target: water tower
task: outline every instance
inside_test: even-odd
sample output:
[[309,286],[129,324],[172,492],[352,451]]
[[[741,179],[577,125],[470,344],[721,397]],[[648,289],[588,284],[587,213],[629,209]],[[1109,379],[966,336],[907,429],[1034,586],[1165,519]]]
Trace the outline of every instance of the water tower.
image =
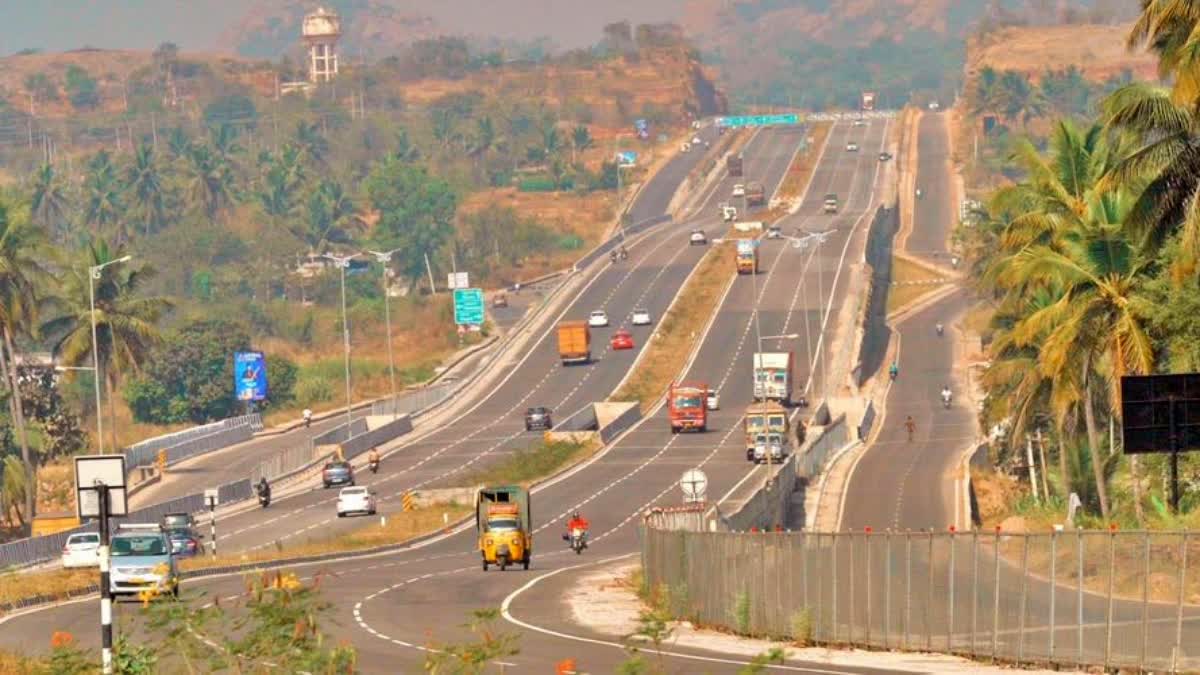
[[340,18],[338,14],[319,7],[315,12],[305,15],[302,26],[302,37],[308,49],[310,62],[309,75],[310,81],[316,83],[331,81],[338,74],[337,42],[341,35]]

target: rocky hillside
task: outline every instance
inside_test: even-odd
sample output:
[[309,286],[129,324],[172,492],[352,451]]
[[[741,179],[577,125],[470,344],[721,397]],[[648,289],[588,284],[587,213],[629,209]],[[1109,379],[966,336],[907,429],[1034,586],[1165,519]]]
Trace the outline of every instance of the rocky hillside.
[[1008,27],[973,40],[969,44],[966,71],[968,81],[986,66],[998,71],[1013,70],[1037,81],[1053,63],[1055,70],[1075,66],[1087,80],[1100,82],[1121,76],[1127,71],[1136,79],[1154,80],[1157,76],[1157,60],[1148,52],[1131,52],[1124,47],[1130,25],[1081,25]]

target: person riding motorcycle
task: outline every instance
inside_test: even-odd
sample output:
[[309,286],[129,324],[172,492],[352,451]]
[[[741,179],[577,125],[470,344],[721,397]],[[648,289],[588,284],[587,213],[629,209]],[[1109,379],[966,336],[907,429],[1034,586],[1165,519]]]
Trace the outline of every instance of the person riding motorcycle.
[[919,200],[922,196],[922,192],[920,188],[918,188],[920,187],[916,188],[916,196]]
[[380,455],[377,448],[371,448],[368,455],[368,462],[370,467],[373,472],[376,471],[380,462]]
[[889,375],[892,380],[896,379],[898,375],[899,369],[898,363],[894,362],[889,366]]
[[313,414],[311,410],[306,408],[302,414],[305,427],[308,428],[311,424]]
[[611,262],[616,263],[618,259],[618,253],[616,250],[612,250],[610,254],[610,258]]
[[949,407],[951,400],[952,396],[952,392],[948,385],[945,385],[941,391],[941,396],[946,407]]
[[939,336],[943,335],[944,329],[944,325],[940,322],[938,322],[935,326],[936,331]]
[[625,247],[625,246],[622,245],[619,250],[619,254],[621,259],[625,259],[628,257],[628,253]]
[[579,511],[575,511],[567,524],[567,532],[564,536],[564,540],[570,541],[573,534],[576,529],[580,530],[584,545],[586,548],[587,533],[590,523],[580,515]]
[[266,478],[262,477],[255,487],[256,492],[260,500],[264,502],[269,502],[271,495],[271,488]]

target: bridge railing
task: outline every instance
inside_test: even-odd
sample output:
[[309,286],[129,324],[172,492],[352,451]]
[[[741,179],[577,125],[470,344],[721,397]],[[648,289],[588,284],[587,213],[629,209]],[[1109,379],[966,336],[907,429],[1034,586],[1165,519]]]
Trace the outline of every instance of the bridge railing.
[[746,634],[820,644],[852,645],[875,649],[943,652],[1016,664],[1165,672],[1197,671],[1200,665],[1200,535],[1187,532],[1066,531],[1047,533],[970,532],[737,533],[668,529],[658,516],[646,519],[641,536],[644,576],[651,589],[659,589],[676,616]]

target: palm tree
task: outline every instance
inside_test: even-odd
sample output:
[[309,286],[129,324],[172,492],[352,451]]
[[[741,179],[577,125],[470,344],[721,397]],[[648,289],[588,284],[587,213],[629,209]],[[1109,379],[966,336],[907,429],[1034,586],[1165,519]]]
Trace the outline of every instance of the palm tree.
[[577,153],[585,151],[593,145],[593,139],[587,126],[580,124],[573,129],[571,138],[572,142],[572,164],[575,164],[577,160]]
[[315,123],[310,123],[300,119],[297,123],[294,140],[296,145],[311,164],[318,166],[325,164],[329,150],[328,140],[321,134],[319,125]]
[[88,164],[88,173],[84,185],[85,198],[84,211],[84,222],[96,229],[118,223],[124,210],[122,199],[123,189],[107,151],[101,150],[92,157]]
[[128,167],[126,180],[134,209],[144,224],[144,232],[148,237],[154,227],[162,224],[165,218],[164,191],[160,170],[151,145],[143,143],[137,147],[132,163]]
[[561,148],[561,137],[557,128],[557,123],[552,120],[547,120],[544,125],[541,133],[542,139],[542,149],[545,156],[548,159],[558,153]]
[[1159,57],[1158,69],[1161,80],[1174,80],[1172,92],[1173,100],[1177,103],[1194,105],[1200,97],[1200,53],[1196,49],[1194,33],[1200,22],[1200,5],[1190,0],[1143,0],[1141,13],[1127,37],[1127,46],[1132,52],[1148,49]]
[[167,136],[167,146],[173,158],[177,160],[183,160],[188,156],[192,148],[192,141],[185,130],[179,126],[171,130]]
[[51,164],[42,164],[34,174],[31,210],[34,222],[56,236],[62,232],[69,206],[69,201],[65,187]]
[[348,229],[355,221],[355,207],[339,182],[323,179],[317,189],[313,191],[306,203],[305,226],[294,233],[306,243],[312,252],[323,252],[328,243],[344,243],[350,240]]
[[[41,281],[49,276],[39,258],[44,242],[40,232],[30,225],[25,209],[6,196],[0,199],[0,324],[3,334],[3,341],[0,345],[0,369],[11,392],[9,404],[28,479],[27,486],[35,486],[36,469],[29,448],[15,364],[14,335],[31,335],[37,320],[40,301],[37,289]],[[31,519],[35,508],[35,490],[31,488],[25,493],[25,515]]]
[[117,447],[113,391],[124,373],[139,371],[151,348],[161,338],[156,322],[173,305],[166,297],[141,297],[142,286],[156,274],[152,266],[129,263],[104,267],[100,279],[94,281],[96,344],[92,341],[92,316],[89,293],[90,269],[121,257],[126,253],[121,247],[111,247],[104,239],[92,239],[81,252],[80,257],[65,276],[61,304],[62,314],[44,324],[43,331],[54,340],[53,352],[68,365],[87,366],[92,363],[92,350],[96,347],[99,372],[95,375],[104,382],[108,396],[112,446]]
[[197,145],[192,148],[188,155],[188,174],[187,193],[193,207],[199,209],[208,219],[213,219],[234,202],[233,172],[228,163],[214,153],[205,145]]

